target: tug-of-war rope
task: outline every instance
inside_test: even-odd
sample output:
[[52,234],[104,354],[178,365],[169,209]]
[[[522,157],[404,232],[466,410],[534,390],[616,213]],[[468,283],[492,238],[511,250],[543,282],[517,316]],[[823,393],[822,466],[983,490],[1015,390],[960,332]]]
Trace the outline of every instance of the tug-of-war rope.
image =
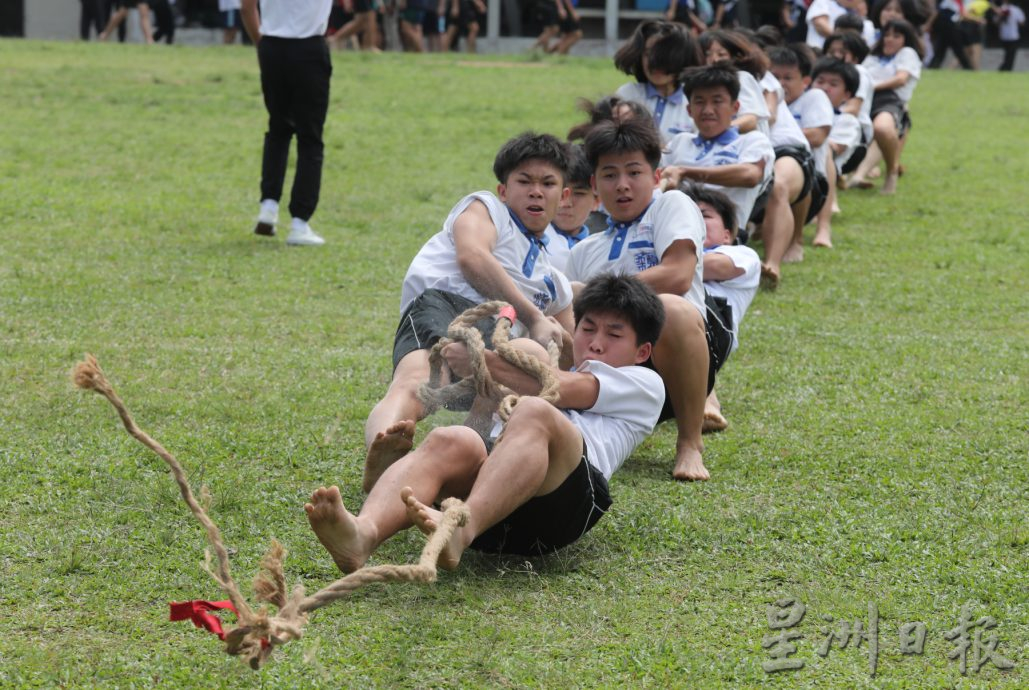
[[[301,584],[288,593],[283,569],[284,547],[275,539],[261,561],[261,568],[253,582],[253,590],[258,602],[272,605],[277,610],[272,614],[265,605],[256,611],[246,600],[232,576],[228,554],[219,529],[205,509],[210,497],[203,486],[201,493],[205,506],[196,500],[182,466],[174,456],[139,427],[107,379],[94,356],[88,354],[74,369],[73,378],[76,387],[97,392],[108,400],[118,413],[127,432],[161,458],[169,466],[183,498],[192,513],[203,526],[218,563],[212,568],[210,550],[205,551],[205,569],[229,597],[227,602],[194,601],[171,605],[172,621],[191,617],[195,624],[217,634],[224,641],[227,654],[240,656],[254,669],[260,668],[270,657],[275,647],[301,637],[309,614],[315,610],[347,596],[354,590],[372,583],[398,581],[430,583],[436,581],[438,556],[458,527],[468,520],[468,510],[460,499],[448,498],[442,502],[443,516],[438,527],[428,539],[417,564],[366,566],[306,597]],[[493,340],[495,350],[508,361],[537,378],[541,386],[540,396],[552,401],[556,399],[557,383],[550,369],[537,359],[508,345],[508,333],[515,317],[513,308],[501,302],[490,302],[465,312],[451,324],[446,341],[434,348],[431,354],[434,380],[419,393],[439,405],[472,391],[501,402],[499,413],[505,422],[517,397],[492,380],[485,366],[482,337],[471,325],[481,318],[500,312]],[[472,382],[462,381],[440,388],[442,361],[439,351],[444,344],[456,341],[467,343],[475,371]],[[223,633],[220,621],[206,611],[228,609],[235,611],[238,625]],[[556,348],[550,348],[551,357],[556,361]]]

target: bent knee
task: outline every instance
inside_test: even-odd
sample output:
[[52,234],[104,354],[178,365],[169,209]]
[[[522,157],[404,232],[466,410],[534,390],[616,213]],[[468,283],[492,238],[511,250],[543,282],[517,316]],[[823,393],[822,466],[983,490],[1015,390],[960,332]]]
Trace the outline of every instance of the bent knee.
[[472,457],[485,456],[485,445],[479,434],[469,427],[461,426],[446,426],[434,428],[430,431],[421,445],[428,449],[439,449],[449,456]]

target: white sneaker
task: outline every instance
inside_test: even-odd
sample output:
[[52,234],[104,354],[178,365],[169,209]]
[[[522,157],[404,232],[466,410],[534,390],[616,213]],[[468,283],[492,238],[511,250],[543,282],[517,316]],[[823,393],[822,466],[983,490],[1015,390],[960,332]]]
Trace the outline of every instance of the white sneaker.
[[285,244],[293,246],[319,246],[325,244],[325,240],[311,229],[308,223],[294,218],[290,231]]
[[262,202],[260,211],[254,231],[255,234],[265,236],[274,236],[276,233],[275,227],[278,219],[278,206],[275,202]]

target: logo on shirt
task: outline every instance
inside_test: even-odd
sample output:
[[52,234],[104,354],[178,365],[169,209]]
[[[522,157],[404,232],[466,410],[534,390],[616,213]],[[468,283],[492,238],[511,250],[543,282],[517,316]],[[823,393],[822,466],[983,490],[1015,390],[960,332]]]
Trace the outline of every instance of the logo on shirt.
[[637,272],[641,272],[659,264],[658,258],[656,254],[651,252],[641,252],[634,255],[634,261]]
[[533,295],[532,300],[534,304],[540,311],[545,312],[551,303],[551,299],[549,294],[545,292],[538,292]]

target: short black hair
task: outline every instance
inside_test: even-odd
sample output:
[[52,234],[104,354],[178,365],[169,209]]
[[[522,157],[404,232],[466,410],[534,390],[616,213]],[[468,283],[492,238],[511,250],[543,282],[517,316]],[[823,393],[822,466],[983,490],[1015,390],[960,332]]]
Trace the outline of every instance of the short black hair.
[[822,73],[832,74],[837,75],[843,79],[845,88],[853,97],[856,93],[860,85],[860,76],[855,66],[837,58],[826,56],[819,59],[815,64],[812,71],[812,80],[816,79]]
[[884,25],[878,40],[871,50],[871,54],[879,56],[883,56],[883,39],[886,34],[892,32],[901,34],[905,40],[905,46],[914,49],[920,58],[924,58],[924,49],[921,41],[915,29],[908,21],[902,20],[891,20]]
[[766,24],[759,27],[753,33],[753,41],[766,50],[771,47],[784,45],[785,40],[779,28],[772,25]]
[[834,31],[854,31],[861,33],[864,28],[864,22],[863,18],[855,14],[846,13],[836,18],[833,27]]
[[647,343],[656,343],[664,324],[665,312],[660,298],[647,286],[635,276],[609,274],[605,273],[595,277],[588,281],[572,305],[576,327],[586,314],[615,314],[626,319],[635,330],[637,346]]
[[560,171],[563,181],[567,176],[569,161],[568,145],[552,135],[532,132],[525,132],[506,142],[499,150],[494,160],[493,171],[499,183],[506,184],[511,173],[527,161],[536,160],[551,164]]
[[613,154],[618,155],[640,151],[652,168],[656,170],[660,164],[662,149],[661,137],[651,117],[635,116],[622,121],[608,121],[600,122],[590,129],[585,138],[583,147],[591,169],[595,171],[601,156]]
[[688,99],[692,99],[692,94],[699,89],[722,87],[726,88],[734,102],[738,99],[740,91],[740,83],[736,68],[729,61],[721,61],[709,66],[688,70],[684,76],[684,91]]
[[722,192],[684,179],[677,188],[698,204],[702,202],[710,205],[721,218],[726,229],[735,241],[737,233],[737,223],[735,206],[730,198]]
[[[661,20],[651,20],[642,22],[637,26],[632,35],[615,53],[614,62],[616,68],[625,73],[633,75],[638,82],[645,83],[647,78],[643,68],[643,57],[646,55],[650,68],[662,71],[671,75],[677,75],[686,68],[703,64],[703,56],[697,41],[683,24]],[[647,44],[652,37],[656,40],[648,49]]]
[[576,188],[591,187],[591,179],[593,171],[585,154],[582,144],[571,144],[569,147],[569,166],[565,181],[565,185],[570,188]]
[[852,55],[856,64],[860,64],[867,56],[869,52],[869,47],[861,36],[853,32],[846,31],[834,33],[826,37],[823,48],[824,52],[828,52],[830,46],[837,41],[843,44],[844,50]]
[[772,64],[775,65],[788,67],[793,66],[797,67],[801,75],[806,77],[810,75],[814,59],[814,54],[810,47],[805,44],[794,43],[789,45],[773,49],[769,51],[769,57]]
[[578,99],[578,108],[586,113],[590,119],[571,128],[568,134],[568,141],[575,141],[584,139],[589,130],[598,122],[617,119],[615,113],[622,108],[627,108],[633,116],[649,116],[649,112],[644,105],[632,100],[624,99],[615,95],[610,95],[593,102],[583,98]]

